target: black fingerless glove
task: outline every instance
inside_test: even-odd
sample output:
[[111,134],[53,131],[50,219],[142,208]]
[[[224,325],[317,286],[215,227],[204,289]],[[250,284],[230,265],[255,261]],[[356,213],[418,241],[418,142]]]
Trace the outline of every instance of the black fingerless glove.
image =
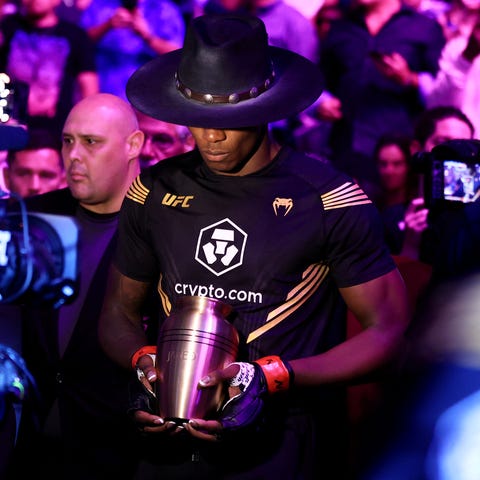
[[226,433],[248,428],[259,426],[263,423],[263,411],[270,394],[288,390],[293,382],[293,371],[288,363],[283,361],[277,356],[267,356],[252,363],[236,362],[240,367],[238,374],[230,381],[230,386],[238,386],[242,392],[226,402],[220,413],[219,419]]
[[156,405],[156,398],[141,382],[138,378],[137,374],[133,374],[129,386],[129,407],[127,411],[128,415],[133,415],[134,412],[138,410],[146,411],[146,412],[154,414]]

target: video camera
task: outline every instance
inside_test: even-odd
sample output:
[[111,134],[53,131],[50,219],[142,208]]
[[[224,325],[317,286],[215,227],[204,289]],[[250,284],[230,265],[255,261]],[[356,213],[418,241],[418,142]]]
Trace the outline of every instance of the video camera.
[[480,141],[471,139],[462,140],[454,139],[442,143],[436,146],[429,152],[418,152],[413,156],[412,167],[414,172],[422,174],[424,178],[423,187],[424,202],[427,207],[437,206],[458,205],[480,201]]
[[[31,305],[48,304],[56,308],[66,303],[70,303],[76,296],[78,279],[78,253],[77,249],[79,229],[74,219],[67,216],[27,212],[24,200],[14,193],[9,194],[0,190],[0,303],[22,303],[27,302]],[[0,150],[13,150],[22,149],[28,141],[28,133],[22,126],[0,124]]]
[[74,219],[66,216],[38,213],[27,213],[23,204],[20,212],[7,212],[3,204],[3,213],[0,209],[0,303],[11,303],[48,304],[56,308],[73,300],[77,292],[78,262],[77,254],[78,234],[78,227]]

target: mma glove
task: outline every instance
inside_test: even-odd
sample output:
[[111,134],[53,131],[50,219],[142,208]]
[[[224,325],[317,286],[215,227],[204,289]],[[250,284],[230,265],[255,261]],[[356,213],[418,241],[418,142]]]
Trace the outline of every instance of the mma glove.
[[240,362],[234,362],[240,367],[237,375],[230,380],[230,386],[239,388],[242,392],[227,401],[222,408],[218,419],[222,425],[224,433],[232,432],[256,426],[262,422],[264,406],[270,395],[280,392],[285,392],[293,385],[294,373],[289,363],[276,356],[266,356],[252,363]]
[[136,411],[139,410],[145,411],[154,414],[156,407],[156,396],[149,383],[146,379],[145,375],[141,369],[137,367],[137,363],[140,357],[147,354],[153,360],[154,366],[156,361],[156,347],[152,346],[147,346],[138,350],[133,356],[131,361],[132,367],[135,371],[135,375],[133,376],[129,386],[129,407],[127,412],[131,415]]

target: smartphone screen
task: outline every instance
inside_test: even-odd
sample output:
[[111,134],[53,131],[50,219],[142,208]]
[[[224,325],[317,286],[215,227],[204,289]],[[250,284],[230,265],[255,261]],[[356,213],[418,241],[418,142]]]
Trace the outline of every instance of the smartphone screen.
[[470,164],[455,160],[445,160],[443,163],[443,199],[450,201],[459,201],[465,203],[474,202],[480,200],[480,163]]

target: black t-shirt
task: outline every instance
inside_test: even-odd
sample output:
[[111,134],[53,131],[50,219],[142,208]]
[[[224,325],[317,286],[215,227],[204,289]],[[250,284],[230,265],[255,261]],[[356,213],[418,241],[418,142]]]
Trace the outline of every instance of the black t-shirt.
[[76,93],[75,88],[75,80],[81,72],[96,72],[94,46],[84,29],[73,23],[60,19],[55,26],[44,28],[33,27],[20,15],[9,15],[4,18],[0,24],[2,39],[0,47],[0,71],[8,74],[14,82],[22,82],[28,86],[31,108],[25,121],[28,125],[55,129],[60,133],[67,115],[74,103]]
[[247,348],[244,359],[253,360],[267,354],[277,354],[287,358],[299,358],[324,351],[345,339],[345,309],[337,289],[367,282],[391,271],[395,266],[383,242],[382,225],[376,208],[360,188],[348,177],[309,157],[284,147],[271,164],[259,171],[245,176],[226,176],[213,174],[202,161],[197,151],[162,161],[139,176],[132,185],[123,203],[119,224],[119,243],[115,262],[122,273],[134,279],[157,284],[163,307],[163,315],[167,315],[175,301],[180,295],[197,295],[218,298],[232,305],[236,313],[233,322]]

